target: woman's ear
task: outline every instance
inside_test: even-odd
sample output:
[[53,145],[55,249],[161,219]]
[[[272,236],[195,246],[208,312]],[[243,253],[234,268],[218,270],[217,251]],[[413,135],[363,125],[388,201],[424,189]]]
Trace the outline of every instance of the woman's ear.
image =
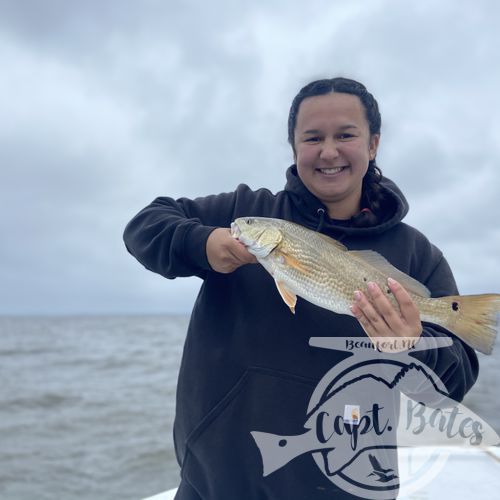
[[370,139],[369,152],[369,156],[370,160],[374,160],[376,156],[377,151],[380,139],[380,134],[373,134]]

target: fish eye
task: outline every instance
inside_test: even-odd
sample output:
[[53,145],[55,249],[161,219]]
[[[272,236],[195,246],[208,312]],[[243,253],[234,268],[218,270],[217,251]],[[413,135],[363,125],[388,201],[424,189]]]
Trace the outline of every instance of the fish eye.
[[247,218],[246,221],[247,224],[250,225],[253,223],[253,219],[249,218]]

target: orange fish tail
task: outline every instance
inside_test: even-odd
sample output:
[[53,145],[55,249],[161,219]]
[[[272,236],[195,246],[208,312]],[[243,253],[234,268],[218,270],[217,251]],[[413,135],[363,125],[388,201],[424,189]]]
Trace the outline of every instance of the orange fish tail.
[[500,294],[483,294],[481,295],[455,296],[443,297],[440,300],[446,301],[449,306],[448,320],[444,326],[473,348],[485,354],[491,354],[496,337],[498,324],[497,315],[500,311]]

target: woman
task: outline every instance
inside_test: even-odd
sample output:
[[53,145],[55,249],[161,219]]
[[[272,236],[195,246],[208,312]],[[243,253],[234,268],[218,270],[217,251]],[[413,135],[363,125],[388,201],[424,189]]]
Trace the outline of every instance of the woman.
[[[168,278],[197,275],[204,280],[192,313],[179,376],[174,437],[177,457],[183,472],[177,499],[276,499],[357,498],[336,487],[318,470],[309,454],[300,455],[278,471],[263,478],[261,457],[250,432],[263,430],[283,435],[303,433],[305,414],[312,391],[326,372],[346,357],[346,353],[309,347],[309,337],[355,337],[376,336],[435,337],[449,334],[439,327],[421,324],[418,311],[405,290],[394,281],[388,285],[402,307],[399,315],[376,286],[355,293],[352,310],[355,318],[337,315],[300,300],[296,315],[292,315],[277,293],[272,279],[261,266],[251,265],[256,259],[230,235],[229,224],[239,216],[260,216],[287,219],[342,241],[350,249],[370,249],[379,252],[396,267],[426,285],[434,296],[457,294],[454,278],[444,257],[420,232],[401,222],[409,209],[405,198],[392,182],[383,178],[375,162],[380,136],[381,120],[377,102],[362,84],[346,78],[315,81],[301,89],[291,105],[288,128],[295,163],[288,169],[285,190],[274,194],[264,189],[254,191],[242,184],[234,192],[194,199],[157,198],[128,224],[124,237],[128,250],[147,268]],[[453,347],[420,352],[419,359],[440,377],[452,399],[461,400],[477,378],[478,364],[474,351],[453,336]],[[373,296],[373,306],[366,295]]]

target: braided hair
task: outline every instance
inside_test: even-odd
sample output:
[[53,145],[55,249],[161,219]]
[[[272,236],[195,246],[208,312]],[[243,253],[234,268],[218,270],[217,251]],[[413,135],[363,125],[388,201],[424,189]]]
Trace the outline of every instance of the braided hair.
[[[302,88],[292,101],[288,119],[288,141],[296,155],[294,140],[295,129],[300,105],[305,98],[322,95],[334,92],[354,95],[359,98],[363,106],[369,127],[370,135],[380,134],[381,128],[381,118],[377,101],[364,85],[354,80],[341,77],[317,80],[310,83]],[[351,221],[354,226],[361,227],[373,226],[381,219],[384,202],[386,196],[380,184],[382,173],[374,159],[369,161],[367,172],[363,179],[361,205],[363,209],[360,213],[354,216]]]

